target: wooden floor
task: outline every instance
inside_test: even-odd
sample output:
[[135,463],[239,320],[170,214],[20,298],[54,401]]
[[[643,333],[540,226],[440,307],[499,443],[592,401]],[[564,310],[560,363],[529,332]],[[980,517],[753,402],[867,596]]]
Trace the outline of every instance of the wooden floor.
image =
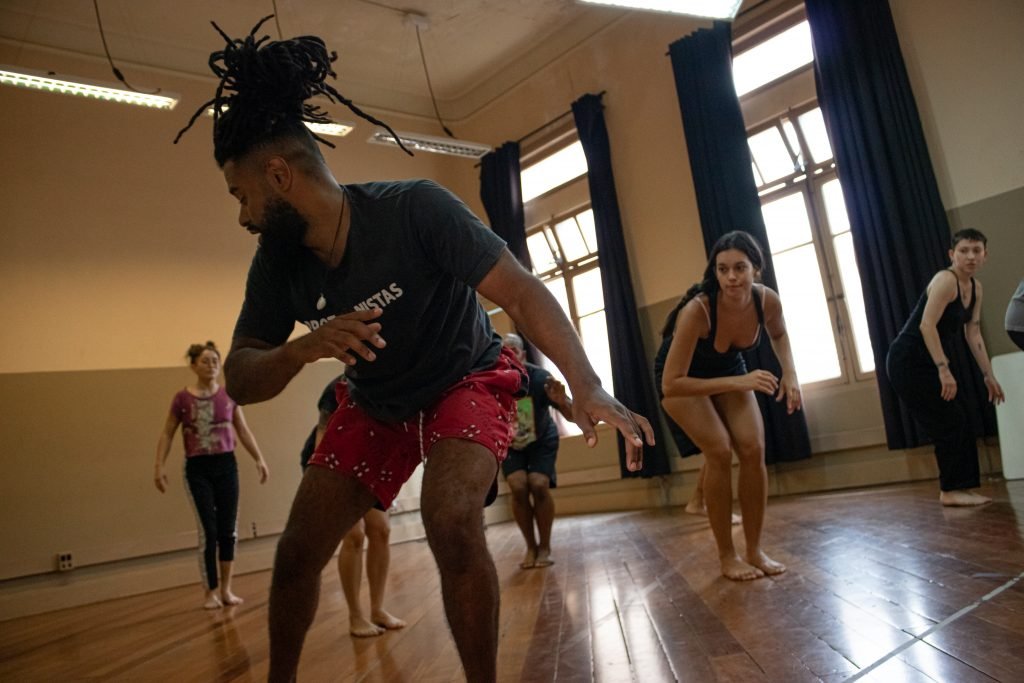
[[[512,523],[493,526],[487,532],[502,586],[499,678],[503,681],[783,681],[1024,681],[1024,548],[1024,480],[985,486],[996,502],[979,509],[945,509],[938,505],[935,482],[771,500],[764,547],[790,569],[780,577],[739,584],[719,578],[707,522],[674,510],[579,516],[555,521],[556,564],[547,570],[518,570],[522,544]],[[176,589],[0,623],[0,681],[245,681],[265,679],[267,668],[266,608],[269,571],[238,578],[236,591],[248,601],[234,610],[202,611],[196,587]],[[335,574],[326,572],[320,608],[302,659],[300,681],[458,681],[462,675],[443,615],[436,572],[425,542],[411,542],[393,547],[389,609],[409,622],[408,628],[373,639],[351,639],[347,633],[347,614]]]

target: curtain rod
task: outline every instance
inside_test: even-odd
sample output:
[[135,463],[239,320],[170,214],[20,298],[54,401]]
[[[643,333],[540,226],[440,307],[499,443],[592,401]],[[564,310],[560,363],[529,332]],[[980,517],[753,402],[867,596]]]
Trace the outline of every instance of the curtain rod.
[[[571,107],[570,109],[560,114],[537,127],[514,141],[517,145],[528,139],[573,113]],[[608,91],[602,90],[596,96],[601,97]],[[474,168],[478,168],[481,166],[481,162],[474,163]]]
[[[540,132],[573,113],[570,107],[570,109],[558,115],[552,119],[532,130],[514,141],[519,144]],[[602,90],[597,96],[600,97],[606,94],[606,90]]]

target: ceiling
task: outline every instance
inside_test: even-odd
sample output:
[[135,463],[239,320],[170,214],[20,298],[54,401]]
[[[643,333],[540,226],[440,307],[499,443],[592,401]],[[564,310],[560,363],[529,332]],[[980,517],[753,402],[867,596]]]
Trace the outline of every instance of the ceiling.
[[[129,80],[142,87],[159,77],[151,73],[133,78],[131,70],[144,65],[199,76],[211,76],[206,63],[210,52],[224,47],[223,40],[209,23],[213,19],[230,37],[244,37],[261,17],[272,14],[275,1],[283,35],[315,34],[340,55],[335,64],[339,90],[359,105],[392,112],[434,117],[414,27],[405,14],[412,11],[426,18],[427,26],[420,29],[425,57],[442,117],[453,122],[470,115],[523,79],[624,16],[626,12],[612,8],[581,5],[572,0],[175,0],[98,0],[109,52]],[[10,44],[43,46],[103,59],[104,54],[92,1],[86,0],[0,0],[0,39]],[[278,37],[274,19],[263,25],[260,33]]]

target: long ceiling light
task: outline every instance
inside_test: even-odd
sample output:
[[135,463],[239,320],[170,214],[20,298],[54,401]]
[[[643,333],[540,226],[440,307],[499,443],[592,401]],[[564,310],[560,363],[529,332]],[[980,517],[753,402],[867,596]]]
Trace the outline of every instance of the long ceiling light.
[[[412,133],[398,132],[398,136],[406,147],[414,150],[478,159],[493,150],[486,144],[465,141],[453,138],[431,136]],[[390,133],[383,131],[377,131],[367,141],[376,144],[389,145],[397,147],[397,143]]]
[[68,77],[58,78],[56,74],[15,67],[0,65],[0,84],[47,92],[51,92],[167,110],[173,109],[178,102],[179,97],[176,93],[149,94],[120,88],[113,85],[76,77]]
[[708,18],[732,20],[736,15],[743,0],[577,0],[582,3],[605,5],[633,9],[649,10]]
[[[319,135],[323,135],[339,137],[344,137],[354,130],[354,124],[343,122],[320,123],[312,122],[304,122],[304,125],[311,131]],[[213,107],[206,108],[206,114],[212,117],[214,113]],[[226,111],[227,107],[222,108]]]

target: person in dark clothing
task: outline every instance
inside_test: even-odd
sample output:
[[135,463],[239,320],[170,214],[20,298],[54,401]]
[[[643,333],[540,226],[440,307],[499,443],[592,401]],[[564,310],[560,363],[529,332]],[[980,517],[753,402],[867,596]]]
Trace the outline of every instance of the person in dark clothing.
[[508,457],[501,465],[511,492],[513,514],[527,544],[526,554],[519,566],[524,569],[548,567],[552,564],[550,540],[555,508],[550,489],[558,486],[555,466],[559,444],[558,430],[549,410],[554,406],[568,421],[573,421],[572,401],[566,394],[564,385],[543,368],[527,362],[523,341],[518,335],[509,333],[503,336],[504,347],[511,349],[527,370],[530,384],[529,394],[517,402],[519,428],[510,448]]
[[969,348],[983,374],[989,401],[996,403],[1004,401],[1003,390],[994,376],[980,327],[983,290],[980,282],[974,277],[987,258],[987,239],[979,230],[965,229],[954,234],[949,255],[951,266],[935,274],[899,334],[890,346],[886,362],[886,369],[891,385],[919,425],[934,442],[940,482],[940,502],[947,506],[972,506],[987,503],[990,499],[969,490],[981,486],[976,440],[968,423],[963,394],[959,392],[954,370],[967,371],[950,367],[950,345],[955,335],[964,334]]

